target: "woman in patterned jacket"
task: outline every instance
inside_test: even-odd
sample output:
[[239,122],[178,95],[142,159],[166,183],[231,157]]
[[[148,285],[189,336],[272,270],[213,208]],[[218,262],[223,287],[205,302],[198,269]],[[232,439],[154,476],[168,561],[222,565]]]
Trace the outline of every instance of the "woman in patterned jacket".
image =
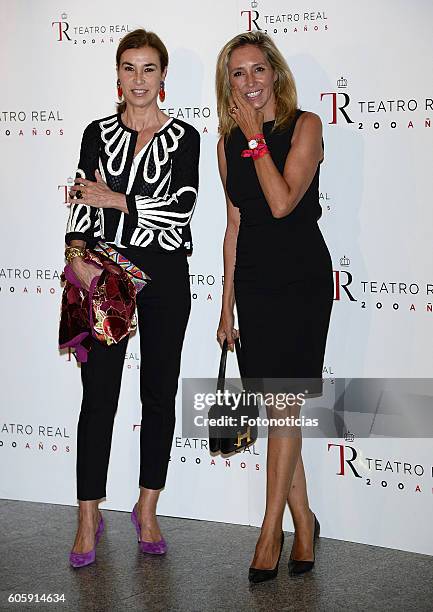
[[[88,289],[92,280],[101,271],[81,259],[85,249],[104,243],[148,274],[152,280],[136,295],[141,357],[140,390],[142,408],[140,455],[139,497],[131,515],[143,553],[163,554],[167,546],[158,526],[156,511],[159,494],[165,483],[175,421],[175,404],[182,346],[190,309],[190,293],[187,255],[192,250],[190,222],[197,198],[200,139],[198,132],[189,124],[167,116],[158,107],[157,98],[164,102],[168,55],[165,46],[154,33],[140,29],[129,33],[121,40],[116,55],[119,103],[117,114],[92,122],[84,131],[76,183],[71,189],[71,205],[66,234],[67,257],[82,287]],[[79,526],[69,561],[75,567],[87,565],[95,560],[95,547],[103,530],[103,520],[98,508],[99,501],[106,496],[106,482],[114,418],[117,406],[127,343],[127,337],[119,343],[107,346],[94,340],[86,363],[81,366],[83,397],[77,435],[77,495],[79,502]]]

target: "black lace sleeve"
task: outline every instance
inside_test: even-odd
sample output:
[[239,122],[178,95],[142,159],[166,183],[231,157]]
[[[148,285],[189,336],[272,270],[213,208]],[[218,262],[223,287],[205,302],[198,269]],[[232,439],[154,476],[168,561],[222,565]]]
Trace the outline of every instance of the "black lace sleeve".
[[[91,247],[95,242],[94,236],[95,230],[95,225],[98,221],[97,216],[97,209],[80,203],[77,199],[75,202],[70,205],[70,211],[66,229],[65,241],[67,245],[72,240],[84,240]],[[92,122],[84,131],[81,144],[79,166],[76,172],[76,178],[84,178],[95,182],[95,171],[98,167],[99,159],[99,150],[100,142],[98,126],[96,122]]]

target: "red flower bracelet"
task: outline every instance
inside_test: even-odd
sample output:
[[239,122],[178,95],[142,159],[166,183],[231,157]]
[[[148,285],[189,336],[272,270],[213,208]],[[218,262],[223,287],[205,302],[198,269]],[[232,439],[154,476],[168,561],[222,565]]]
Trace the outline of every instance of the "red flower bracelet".
[[262,157],[269,152],[265,139],[263,134],[256,134],[253,138],[248,141],[249,148],[242,151],[241,153],[241,157],[250,157],[254,160]]

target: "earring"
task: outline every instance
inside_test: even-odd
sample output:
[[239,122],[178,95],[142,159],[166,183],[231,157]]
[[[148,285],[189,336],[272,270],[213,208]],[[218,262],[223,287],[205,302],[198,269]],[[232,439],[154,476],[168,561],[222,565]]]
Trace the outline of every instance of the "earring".
[[119,78],[117,81],[117,92],[119,100],[122,100],[123,95],[123,91],[120,82]]
[[164,81],[161,81],[160,83],[159,98],[162,103],[165,101],[165,85]]

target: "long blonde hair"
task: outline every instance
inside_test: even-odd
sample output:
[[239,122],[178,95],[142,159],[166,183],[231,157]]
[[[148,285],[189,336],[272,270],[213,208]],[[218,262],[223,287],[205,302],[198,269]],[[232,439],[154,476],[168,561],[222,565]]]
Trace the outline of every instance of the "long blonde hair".
[[237,35],[224,46],[218,55],[216,71],[216,82],[217,110],[219,121],[219,131],[222,136],[228,136],[237,124],[227,111],[230,105],[230,85],[228,71],[228,65],[231,53],[236,49],[245,45],[255,45],[262,51],[277,76],[274,85],[274,90],[276,102],[274,130],[285,128],[290,124],[298,107],[296,87],[293,75],[286,61],[270,36],[260,31],[252,31]]

